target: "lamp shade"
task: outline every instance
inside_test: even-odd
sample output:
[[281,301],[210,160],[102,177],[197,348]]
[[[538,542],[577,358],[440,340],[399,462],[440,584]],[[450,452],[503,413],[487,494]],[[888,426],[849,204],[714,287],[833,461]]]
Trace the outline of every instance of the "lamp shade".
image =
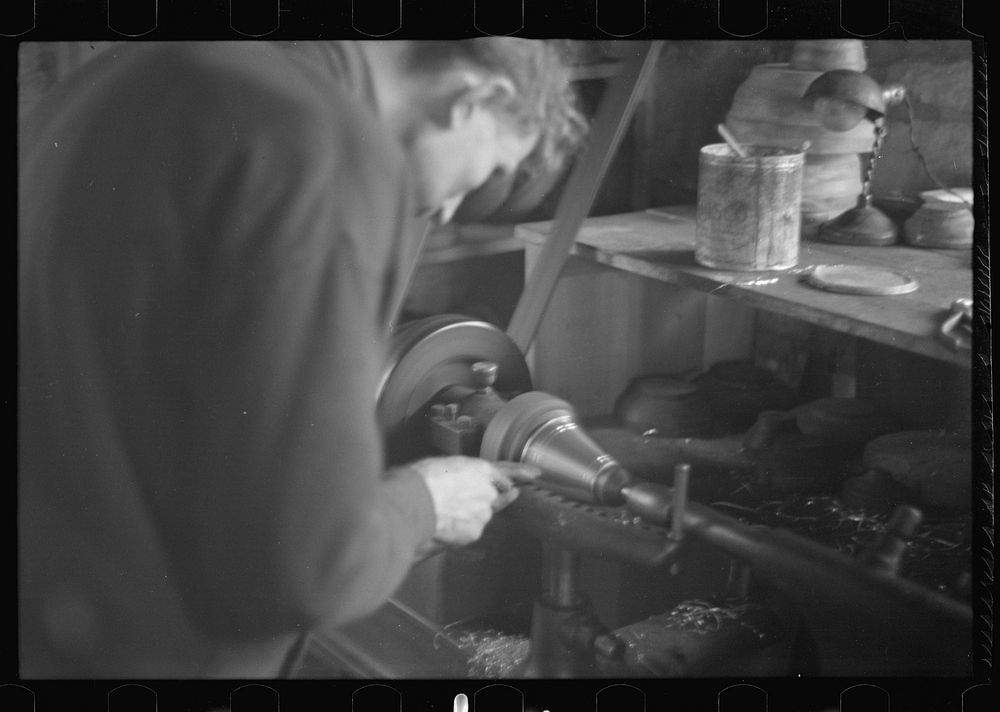
[[819,113],[823,113],[822,101],[839,102],[857,107],[861,117],[873,122],[885,115],[886,103],[882,88],[867,74],[853,70],[839,69],[826,72],[815,79],[807,88],[802,98],[803,103],[810,109]]

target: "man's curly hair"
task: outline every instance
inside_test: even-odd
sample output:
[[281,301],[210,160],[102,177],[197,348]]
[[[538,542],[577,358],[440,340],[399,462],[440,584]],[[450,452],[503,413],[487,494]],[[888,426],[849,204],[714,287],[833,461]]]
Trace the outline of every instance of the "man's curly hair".
[[505,37],[483,37],[456,41],[418,41],[413,43],[410,58],[412,70],[416,72],[432,72],[464,64],[476,70],[507,77],[514,85],[518,92],[495,106],[498,116],[526,134],[538,130],[540,137],[535,148],[519,169],[523,172],[558,168],[566,158],[579,148],[586,134],[587,124],[577,107],[576,95],[571,86],[568,60],[555,45],[547,41]]

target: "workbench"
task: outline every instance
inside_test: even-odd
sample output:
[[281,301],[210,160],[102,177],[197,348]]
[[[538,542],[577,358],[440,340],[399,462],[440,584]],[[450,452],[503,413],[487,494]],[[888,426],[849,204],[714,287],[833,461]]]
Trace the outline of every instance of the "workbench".
[[[837,331],[869,339],[900,349],[969,368],[969,353],[955,351],[935,337],[942,321],[954,299],[972,297],[972,274],[969,250],[920,249],[907,246],[865,247],[806,241],[801,242],[799,265],[791,270],[768,272],[735,272],[707,268],[695,263],[695,206],[681,206],[587,219],[579,233],[571,254],[616,269],[733,300],[755,308],[772,311]],[[862,265],[900,270],[915,278],[920,287],[913,293],[884,297],[847,295],[825,291],[806,285],[801,278],[813,266],[834,264]],[[543,244],[552,225],[551,221],[518,225],[515,235],[531,246]]]
[[[855,367],[880,350],[904,390],[925,405],[936,387],[958,407],[968,409],[970,392],[954,386],[954,382],[970,376],[971,354],[952,351],[935,336],[948,306],[957,298],[972,296],[972,274],[969,251],[926,250],[900,246],[869,249],[803,241],[798,267],[784,272],[744,273],[709,269],[695,263],[695,211],[691,205],[588,218],[583,223],[529,355],[534,388],[568,398],[592,426],[610,415],[614,400],[628,379],[642,372],[700,370],[719,360],[753,356],[755,343],[761,341],[760,316],[768,314],[818,328],[850,342],[870,343],[875,350],[862,350]],[[488,575],[454,596],[433,602],[445,612],[435,616],[406,608],[406,588],[372,618],[343,630],[314,636],[299,665],[298,676],[462,677],[466,674],[468,652],[460,647],[462,627],[452,628],[478,606],[491,611],[512,601],[530,601],[533,579],[526,577],[517,596]],[[600,620],[616,627],[671,608],[677,601],[698,598],[725,585],[731,563],[724,555],[692,546],[680,577],[592,555],[581,560],[581,580]],[[553,226],[551,221],[456,232],[449,241],[441,240],[424,254],[428,264],[524,251],[528,277]],[[822,264],[853,264],[891,267],[911,274],[921,285],[914,293],[887,297],[865,297],[830,293],[808,286],[801,279],[810,267]],[[487,570],[500,579],[510,570],[533,571],[532,547],[511,537],[525,535],[502,518],[491,527],[490,543],[453,552],[454,556],[491,562]],[[619,459],[639,448],[622,444],[623,432],[595,427],[593,433]],[[930,404],[923,409],[935,418],[949,418],[948,410]],[[501,563],[501,556],[514,557],[515,563]]]
[[[973,289],[972,250],[934,250],[907,246],[861,247],[802,240],[798,265],[786,271],[742,272],[708,268],[695,262],[696,208],[687,205],[587,218],[581,225],[528,356],[535,389],[560,394],[586,418],[608,417],[632,377],[653,373],[685,374],[703,371],[723,360],[749,360],[787,377],[790,363],[768,358],[798,341],[787,353],[833,356],[813,370],[827,371],[826,391],[796,386],[802,401],[831,395],[876,400],[914,428],[937,427],[968,431],[971,421],[972,353],[952,349],[938,334],[954,300],[971,297]],[[860,296],[823,291],[803,281],[813,266],[837,264],[889,268],[907,273],[919,283],[916,292],[890,296]],[[588,561],[583,576],[599,616],[612,621],[633,604],[623,594],[638,585],[615,568],[599,561]],[[526,282],[530,279],[554,226],[552,221],[519,224],[514,234],[525,243]]]

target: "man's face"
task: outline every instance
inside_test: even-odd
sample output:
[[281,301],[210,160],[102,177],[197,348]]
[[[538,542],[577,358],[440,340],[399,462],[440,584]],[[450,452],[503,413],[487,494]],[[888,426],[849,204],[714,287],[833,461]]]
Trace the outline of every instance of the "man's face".
[[449,219],[465,195],[495,175],[514,171],[532,150],[538,139],[538,133],[524,135],[517,132],[488,108],[475,104],[453,120],[449,126],[427,124],[414,136],[411,158],[416,176],[418,204],[421,214],[426,215],[441,210],[439,218],[443,223]]

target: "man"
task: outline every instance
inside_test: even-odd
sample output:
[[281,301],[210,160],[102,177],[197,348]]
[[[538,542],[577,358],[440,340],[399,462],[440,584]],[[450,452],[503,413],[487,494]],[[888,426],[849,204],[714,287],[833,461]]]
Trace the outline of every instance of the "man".
[[538,474],[524,466],[457,457],[431,458],[385,471],[373,402],[394,306],[418,248],[406,227],[416,215],[446,215],[465,194],[497,173],[555,158],[579,133],[559,60],[542,42],[486,38],[456,43],[134,43],[111,48],[50,91],[22,127],[19,202],[19,517],[20,663],[23,677],[115,677],[274,676],[294,635],[314,624],[338,625],[372,612],[396,589],[413,560],[435,544],[460,545],[476,539],[493,513],[516,495],[513,483]]

